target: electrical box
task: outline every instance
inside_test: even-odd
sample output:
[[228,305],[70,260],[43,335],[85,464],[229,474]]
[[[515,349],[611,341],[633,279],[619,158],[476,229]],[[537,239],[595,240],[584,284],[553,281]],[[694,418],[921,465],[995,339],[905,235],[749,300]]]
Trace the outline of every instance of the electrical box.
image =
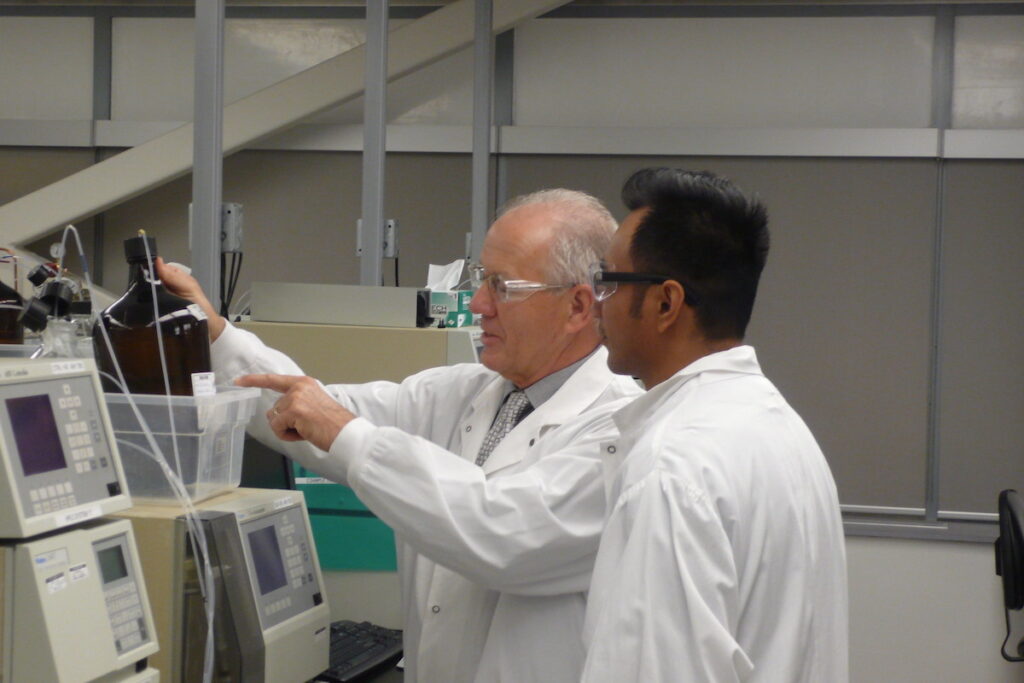
[[244,216],[242,204],[225,202],[222,206],[221,221],[221,253],[240,253],[242,249]]

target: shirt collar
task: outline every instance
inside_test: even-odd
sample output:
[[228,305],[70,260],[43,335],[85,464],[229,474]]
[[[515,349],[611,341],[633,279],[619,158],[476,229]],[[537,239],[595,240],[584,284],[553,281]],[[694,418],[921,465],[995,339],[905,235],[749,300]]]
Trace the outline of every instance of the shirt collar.
[[704,356],[681,369],[677,373],[654,387],[615,413],[613,418],[622,433],[645,423],[647,417],[672,396],[679,388],[700,375],[763,374],[759,365],[754,348],[748,345],[743,345]]
[[[593,351],[577,361],[561,369],[542,378],[524,389],[531,406],[535,409],[555,395],[565,383],[586,361],[590,359],[600,346],[596,346]],[[504,396],[506,396],[516,389],[515,385],[506,379]]]

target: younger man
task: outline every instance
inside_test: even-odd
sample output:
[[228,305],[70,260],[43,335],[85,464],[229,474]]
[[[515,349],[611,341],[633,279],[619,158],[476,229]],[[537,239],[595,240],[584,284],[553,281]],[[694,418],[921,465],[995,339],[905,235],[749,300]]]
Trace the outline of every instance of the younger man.
[[604,447],[609,511],[593,575],[583,631],[587,653],[583,681],[709,682],[742,681],[840,683],[848,679],[846,574],[843,530],[834,482],[824,456],[804,423],[762,373],[752,347],[741,345],[768,250],[767,214],[759,202],[745,198],[730,182],[710,174],[664,168],[640,170],[627,181],[622,196],[630,211],[593,276],[612,370],[640,378],[649,391],[613,416],[621,436]]

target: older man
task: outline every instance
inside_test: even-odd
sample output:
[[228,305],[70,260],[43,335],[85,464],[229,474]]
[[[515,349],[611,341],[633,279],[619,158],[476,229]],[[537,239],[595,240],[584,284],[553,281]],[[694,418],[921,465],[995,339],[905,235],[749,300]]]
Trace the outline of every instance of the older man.
[[512,201],[489,230],[474,277],[480,285],[470,308],[482,317],[482,364],[431,369],[399,383],[322,386],[309,378],[290,376],[300,371],[290,360],[217,317],[193,281],[163,266],[160,274],[171,289],[202,304],[211,319],[214,367],[220,379],[239,378],[240,384],[273,390],[267,422],[253,426],[256,436],[289,442],[288,453],[305,466],[352,487],[368,507],[396,530],[405,624],[406,680],[427,682],[494,681],[577,681],[584,660],[580,638],[585,594],[604,515],[604,493],[597,444],[617,435],[609,414],[639,392],[633,381],[610,373],[598,333],[588,267],[605,250],[616,224],[598,200],[576,191],[547,190]]
[[588,651],[583,681],[840,682],[847,680],[847,607],[844,539],[835,485],[824,456],[805,424],[762,373],[753,348],[742,343],[769,248],[765,209],[725,180],[708,174],[666,168],[641,170],[625,183],[623,199],[630,210],[594,279],[612,369],[640,377],[649,391],[614,415],[622,434],[606,446],[609,515],[595,566],[584,630]]

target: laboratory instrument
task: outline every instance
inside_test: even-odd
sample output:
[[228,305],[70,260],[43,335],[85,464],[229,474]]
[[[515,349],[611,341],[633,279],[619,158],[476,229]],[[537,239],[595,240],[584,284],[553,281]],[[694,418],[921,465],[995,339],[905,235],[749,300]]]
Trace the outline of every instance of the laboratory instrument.
[[[284,683],[309,681],[328,667],[330,611],[323,594],[323,582],[304,500],[301,492],[259,489],[237,489],[195,505],[198,518],[204,529],[215,578],[215,681]],[[203,648],[208,630],[196,573],[199,565],[180,506],[144,505],[117,514],[132,521],[150,591],[161,649],[152,662],[171,681],[197,681],[203,662]]]
[[25,541],[7,542],[0,546],[0,571],[4,577],[0,615],[3,637],[2,681],[76,683],[87,681],[157,683],[158,673],[147,666],[147,657],[156,652],[158,647],[131,526],[127,521],[92,520],[74,529],[41,536]]
[[127,508],[131,505],[120,460],[93,361],[89,359],[0,359],[0,538],[24,538],[58,529]]
[[2,637],[0,680],[65,683],[100,681],[104,683],[157,683],[160,674],[147,666],[147,658],[157,650],[157,640],[130,523],[100,519],[102,515],[127,509],[131,505],[94,363],[88,359],[52,360],[0,359],[0,538],[0,633]]

